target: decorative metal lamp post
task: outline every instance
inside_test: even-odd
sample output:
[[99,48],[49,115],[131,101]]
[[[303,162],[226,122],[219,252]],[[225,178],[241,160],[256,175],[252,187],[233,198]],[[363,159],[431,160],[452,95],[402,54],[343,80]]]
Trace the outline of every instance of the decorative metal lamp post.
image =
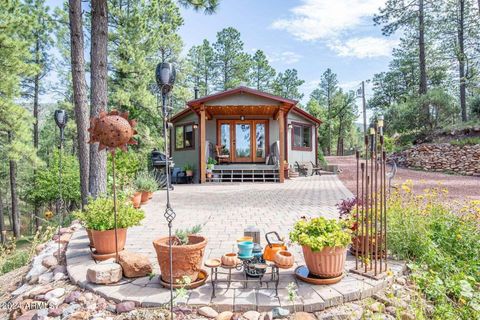
[[157,65],[156,72],[156,80],[160,94],[162,95],[162,109],[163,123],[164,145],[166,160],[166,206],[164,216],[168,223],[169,233],[169,248],[170,290],[170,305],[171,319],[173,319],[173,270],[172,259],[173,261],[172,252],[172,223],[176,216],[175,213],[171,207],[169,195],[170,187],[170,181],[169,162],[170,158],[168,144],[169,146],[168,137],[168,125],[167,123],[168,117],[172,108],[167,105],[167,98],[174,85],[176,77],[176,71],[173,64],[164,62]]
[[68,121],[68,115],[65,110],[59,109],[54,112],[54,118],[56,124],[60,130],[60,142],[58,147],[59,151],[59,181],[58,185],[59,193],[59,216],[58,239],[58,254],[57,259],[60,260],[61,243],[60,238],[61,234],[60,231],[62,227],[63,223],[63,207],[62,184],[62,159],[64,139],[64,130]]

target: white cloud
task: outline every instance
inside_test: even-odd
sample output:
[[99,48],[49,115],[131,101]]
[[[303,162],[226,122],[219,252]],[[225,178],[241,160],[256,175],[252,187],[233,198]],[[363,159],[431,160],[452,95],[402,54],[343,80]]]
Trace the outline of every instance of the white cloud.
[[279,19],[273,22],[272,27],[276,29],[287,31],[299,39],[304,41],[321,40],[327,40],[337,36],[342,32],[352,29],[366,23],[372,24],[371,18],[386,1],[383,0],[303,0],[303,4],[291,9],[292,16],[284,19]]
[[303,56],[299,54],[291,51],[283,51],[285,52],[269,54],[267,57],[270,63],[276,62],[288,65],[297,63],[302,57]]
[[332,41],[327,44],[329,48],[336,52],[339,56],[348,57],[365,58],[380,57],[384,56],[386,57],[390,56],[394,47],[398,45],[398,40],[394,39],[385,38],[369,37],[363,37],[361,38],[351,38],[344,42],[337,40]]

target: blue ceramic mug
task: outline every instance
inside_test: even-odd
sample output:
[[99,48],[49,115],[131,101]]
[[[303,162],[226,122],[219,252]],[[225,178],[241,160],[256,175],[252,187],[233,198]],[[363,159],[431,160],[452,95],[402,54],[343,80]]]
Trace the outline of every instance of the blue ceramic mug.
[[242,257],[248,257],[252,256],[253,246],[254,248],[254,243],[250,241],[247,241],[243,242],[238,242],[237,245],[239,249],[239,256]]

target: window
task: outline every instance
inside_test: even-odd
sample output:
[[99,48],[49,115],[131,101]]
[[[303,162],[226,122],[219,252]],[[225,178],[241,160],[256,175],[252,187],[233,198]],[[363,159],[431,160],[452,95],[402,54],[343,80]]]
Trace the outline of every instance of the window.
[[190,124],[186,124],[175,126],[175,149],[178,150],[189,149],[193,149],[194,147],[194,143],[195,139],[194,134],[193,123],[188,123]]
[[292,150],[311,151],[312,149],[312,126],[307,124],[296,123],[292,123]]

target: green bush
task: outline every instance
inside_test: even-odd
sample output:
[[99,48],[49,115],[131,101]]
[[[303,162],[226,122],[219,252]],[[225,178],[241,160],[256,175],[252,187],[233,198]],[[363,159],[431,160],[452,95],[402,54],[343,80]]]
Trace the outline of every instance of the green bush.
[[[99,231],[112,230],[114,227],[114,203],[112,198],[97,197],[99,198],[89,200],[88,204],[83,212],[80,211],[75,213],[75,217],[83,222],[86,228]],[[119,197],[117,201],[117,228],[126,228],[139,225],[140,221],[144,219],[145,216],[143,211],[134,208],[130,200],[122,197]]]
[[[117,151],[115,156],[116,166],[115,165],[116,172],[116,178],[117,186],[123,187],[130,184],[134,181],[135,177],[141,168],[141,161],[140,157],[138,153],[133,151],[129,152]],[[113,181],[112,180],[112,163],[111,159],[112,155],[109,153],[108,158],[108,162],[109,182]]]
[[351,231],[345,222],[341,220],[337,221],[336,219],[326,219],[322,217],[318,217],[310,220],[300,220],[295,224],[293,229],[289,235],[292,242],[297,243],[301,245],[310,247],[312,251],[320,251],[326,247],[346,247],[351,241]]
[[479,319],[480,315],[480,262],[480,234],[479,229],[480,201],[474,201],[460,209],[453,211],[439,200],[449,191],[437,189],[426,190],[423,194],[417,195],[412,192],[412,183],[408,182],[403,184],[399,191],[392,194],[388,203],[388,247],[392,254],[402,259],[410,261],[409,266],[412,270],[412,278],[427,298],[435,304],[434,318],[443,319]]

